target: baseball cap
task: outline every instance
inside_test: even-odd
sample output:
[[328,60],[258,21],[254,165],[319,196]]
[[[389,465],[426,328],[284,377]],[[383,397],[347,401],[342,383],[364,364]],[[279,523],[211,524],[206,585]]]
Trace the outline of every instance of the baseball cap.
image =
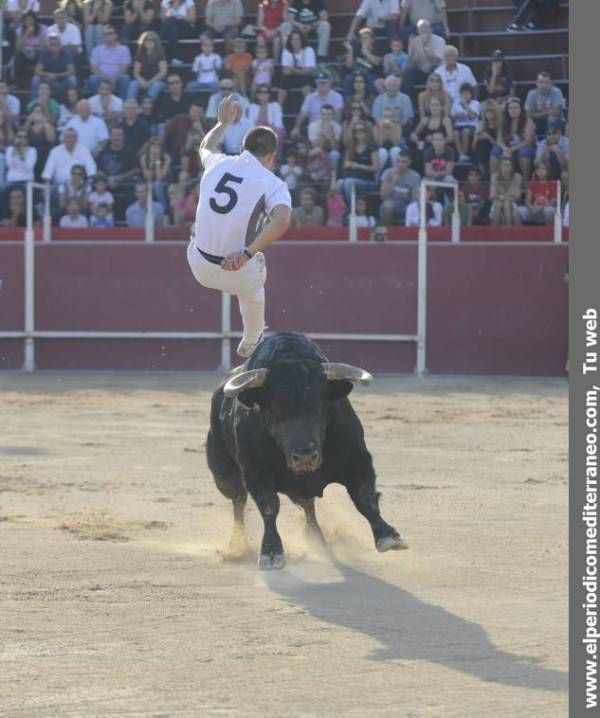
[[320,72],[316,77],[316,82],[319,82],[330,81],[331,78],[326,74],[322,72]]
[[503,60],[504,58],[504,54],[499,48],[492,53],[492,58],[495,60]]

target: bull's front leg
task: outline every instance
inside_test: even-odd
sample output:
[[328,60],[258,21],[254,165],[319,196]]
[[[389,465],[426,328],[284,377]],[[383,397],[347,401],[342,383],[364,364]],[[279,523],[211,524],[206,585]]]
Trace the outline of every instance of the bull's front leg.
[[281,538],[277,530],[276,521],[280,506],[280,501],[277,493],[272,487],[257,486],[250,482],[246,481],[248,489],[258,508],[264,523],[264,532],[258,564],[260,570],[282,569],[285,565],[286,561]]
[[375,480],[373,475],[365,479],[353,482],[347,486],[348,493],[359,512],[365,517],[371,526],[377,550],[383,552],[391,549],[398,550],[407,549],[408,545],[402,538],[395,528],[388,524],[381,516],[379,508],[379,494],[375,489]]

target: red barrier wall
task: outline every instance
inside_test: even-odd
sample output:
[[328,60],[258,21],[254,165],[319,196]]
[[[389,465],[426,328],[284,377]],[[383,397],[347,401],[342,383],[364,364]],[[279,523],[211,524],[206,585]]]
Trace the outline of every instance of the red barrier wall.
[[[563,280],[567,259],[567,246],[535,242],[518,244],[432,243],[429,248],[427,365],[432,372],[473,373],[562,374],[567,352],[567,287]],[[220,294],[198,286],[187,267],[184,243],[94,243],[55,242],[36,246],[36,330],[219,331],[221,318]],[[348,333],[416,333],[416,243],[357,244],[283,243],[268,249],[267,320],[270,330]],[[36,360],[38,368],[108,368],[215,369],[220,363],[219,340],[94,340],[40,339],[36,341]],[[414,343],[322,341],[321,345],[330,358],[360,364],[373,371],[413,371],[416,353]],[[23,244],[4,242],[0,244],[0,330],[20,330],[23,326]],[[0,367],[17,369],[22,363],[22,341],[0,339]],[[239,327],[237,304],[234,299],[233,325]]]

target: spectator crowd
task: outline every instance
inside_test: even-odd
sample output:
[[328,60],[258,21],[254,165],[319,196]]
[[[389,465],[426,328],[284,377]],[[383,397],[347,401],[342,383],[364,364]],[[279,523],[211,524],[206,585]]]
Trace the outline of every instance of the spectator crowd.
[[[419,223],[418,193],[423,178],[459,184],[459,210],[463,224],[550,224],[557,201],[557,179],[567,191],[569,154],[564,96],[542,67],[533,89],[519,99],[509,62],[496,50],[478,79],[467,62],[459,61],[443,0],[362,0],[343,40],[343,55],[332,57],[331,21],[323,0],[259,0],[247,18],[240,0],[207,0],[202,15],[192,0],[60,0],[51,18],[41,15],[39,0],[8,0],[4,13],[5,40],[4,73],[0,80],[0,225],[25,226],[25,182],[49,182],[53,224],[67,228],[127,226],[143,227],[150,211],[158,226],[189,226],[194,220],[201,173],[197,148],[215,122],[221,98],[234,94],[242,113],[223,135],[223,152],[238,153],[247,130],[260,123],[274,128],[279,140],[277,173],[287,184],[294,200],[293,227],[343,226],[355,194],[358,227]],[[432,227],[449,221],[453,191],[428,191],[426,213]]]

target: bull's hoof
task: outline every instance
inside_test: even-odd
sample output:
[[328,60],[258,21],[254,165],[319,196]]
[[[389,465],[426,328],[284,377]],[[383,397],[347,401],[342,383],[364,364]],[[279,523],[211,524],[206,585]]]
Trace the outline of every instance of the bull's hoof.
[[283,569],[286,564],[285,554],[282,553],[270,555],[266,554],[261,554],[259,557],[258,566],[260,570],[276,570]]
[[388,536],[381,538],[376,541],[376,547],[379,552],[384,552],[390,550],[405,550],[409,548],[408,544],[397,534],[393,536]]

